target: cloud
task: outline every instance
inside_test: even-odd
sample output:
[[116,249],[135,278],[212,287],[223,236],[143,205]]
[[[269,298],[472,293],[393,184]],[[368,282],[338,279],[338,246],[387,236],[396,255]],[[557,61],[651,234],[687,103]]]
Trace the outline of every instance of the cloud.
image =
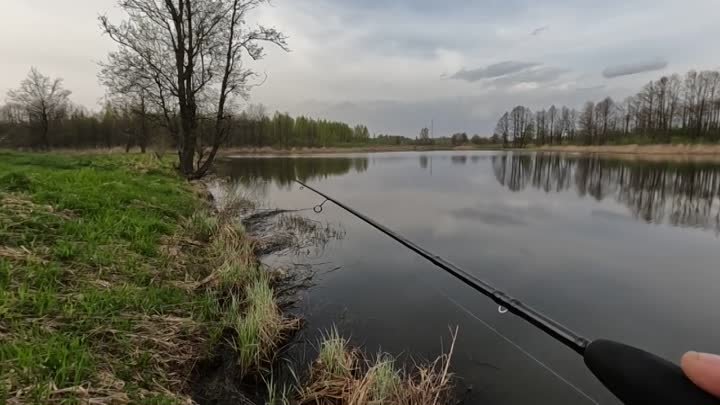
[[544,25],[546,26],[542,26],[535,29],[530,33],[532,36],[536,36],[546,31],[550,28],[548,25]]
[[[253,89],[251,102],[267,104],[269,111],[277,110],[370,125],[372,131],[413,136],[433,118],[438,136],[461,132],[491,134],[500,114],[518,103],[538,110],[552,103],[580,107],[586,100],[610,96],[619,100],[639,90],[652,74],[605,79],[601,73],[605,67],[652,60],[660,55],[672,63],[675,73],[716,68],[719,62],[712,52],[699,52],[720,36],[720,26],[716,21],[720,8],[718,0],[690,0],[691,7],[685,2],[642,0],[631,1],[609,0],[602,2],[553,0],[538,8],[532,0],[447,1],[427,0],[304,0],[273,0],[273,7],[261,7],[248,16],[248,23],[277,27],[290,37],[291,54],[266,46],[267,59],[247,62],[246,67],[269,75],[264,85]],[[0,38],[13,38],[0,43],[5,62],[0,80],[0,104],[7,89],[15,88],[33,65],[46,74],[65,78],[67,88],[73,91],[72,101],[95,109],[105,90],[93,79],[98,71],[95,61],[104,60],[109,50],[116,48],[112,41],[99,33],[96,16],[107,12],[117,23],[125,16],[113,0],[36,0],[5,2]],[[63,29],[37,30],[36,26],[58,26]],[[637,30],[645,26],[666,28],[662,30]],[[552,66],[573,69],[567,74]],[[591,87],[605,82],[607,88]]]
[[668,66],[668,62],[663,59],[655,59],[651,60],[648,60],[635,63],[611,66],[606,68],[602,73],[605,78],[612,78],[660,70]]
[[541,67],[539,68],[522,71],[516,74],[501,77],[493,80],[492,83],[498,85],[509,86],[522,83],[542,83],[551,82],[557,79],[565,73],[569,72],[568,69],[556,67]]
[[585,91],[589,92],[599,90],[603,90],[607,87],[603,84],[599,84],[601,85],[588,86],[582,87],[576,87],[575,89],[578,91]]
[[468,70],[462,69],[450,77],[451,79],[464,80],[470,82],[474,82],[489,78],[495,78],[522,71],[540,65],[540,63],[511,61],[504,61],[481,68]]

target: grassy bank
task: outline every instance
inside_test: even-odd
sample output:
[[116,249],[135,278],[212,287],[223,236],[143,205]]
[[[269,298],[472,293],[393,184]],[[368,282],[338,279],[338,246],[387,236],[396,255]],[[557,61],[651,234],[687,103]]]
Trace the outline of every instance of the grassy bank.
[[0,349],[0,400],[15,404],[82,403],[189,403],[189,382],[195,362],[208,356],[223,337],[229,337],[241,354],[241,366],[248,374],[262,365],[293,321],[283,318],[273,298],[271,275],[259,272],[249,240],[230,221],[224,223],[212,215],[200,196],[186,183],[174,174],[169,165],[147,157],[105,156],[78,156],[4,154],[0,156]]
[[[231,352],[232,379],[243,384],[253,380],[270,404],[313,403],[342,404],[372,403],[352,396],[334,398],[334,391],[317,388],[344,384],[343,392],[381,392],[381,396],[407,399],[397,403],[440,404],[450,388],[446,361],[409,374],[391,366],[385,355],[376,365],[361,366],[357,353],[335,334],[320,342],[320,359],[309,372],[300,374],[294,387],[279,391],[268,380],[279,348],[300,322],[281,313],[274,288],[281,280],[275,272],[261,267],[254,254],[254,243],[237,220],[237,211],[252,203],[241,199],[227,199],[219,212],[209,205],[202,190],[185,182],[173,172],[170,161],[162,162],[150,156],[108,155],[32,155],[0,152],[0,404],[189,404],[198,399],[197,379],[198,365],[213,357],[222,346]],[[338,361],[338,356],[349,359],[342,375],[323,371],[327,361]],[[432,402],[416,401],[411,398],[432,398]]]

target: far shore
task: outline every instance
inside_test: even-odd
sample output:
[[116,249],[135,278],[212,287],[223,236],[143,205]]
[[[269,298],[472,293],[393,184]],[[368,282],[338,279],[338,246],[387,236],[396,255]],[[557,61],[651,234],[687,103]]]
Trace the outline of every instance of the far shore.
[[499,145],[467,145],[454,147],[450,146],[426,145],[381,145],[342,147],[324,147],[274,148],[270,147],[256,148],[236,148],[222,149],[218,154],[224,157],[258,155],[280,155],[284,156],[326,154],[370,153],[419,151],[423,152],[440,151],[471,151],[494,150],[513,150],[543,152],[553,152],[579,154],[598,154],[619,157],[627,159],[658,160],[705,160],[720,161],[720,144],[700,144],[696,145],[670,144],[635,145],[554,145],[536,146],[520,149],[512,148],[504,149]]
[[434,151],[464,151],[487,150],[500,150],[503,148],[499,145],[482,145],[478,146],[472,145],[457,146],[431,145],[370,145],[366,146],[332,147],[313,147],[279,148],[266,147],[258,148],[228,148],[219,150],[219,155],[223,156],[244,155],[297,155],[320,154],[369,153],[394,152],[421,151],[427,152]]
[[[285,156],[304,155],[367,153],[397,152],[468,151],[503,151],[552,152],[576,154],[596,154],[628,158],[662,160],[672,159],[720,161],[720,144],[659,144],[639,145],[635,144],[627,145],[549,145],[537,146],[531,145],[525,148],[504,148],[500,145],[487,144],[485,145],[466,145],[460,146],[438,145],[378,145],[335,147],[308,147],[286,148],[260,147],[222,148],[217,152],[220,157],[263,155],[267,156],[276,155]],[[90,149],[52,149],[50,153],[71,155],[98,154],[125,154],[124,148],[92,148]],[[152,147],[148,147],[149,153],[159,153]],[[12,153],[12,150],[0,148],[0,152]],[[166,154],[163,150],[160,155]]]
[[698,144],[694,145],[682,144],[662,144],[640,145],[634,144],[632,145],[559,145],[553,146],[549,145],[534,147],[527,149],[533,151],[566,153],[581,154],[596,154],[611,157],[634,160],[669,161],[687,161],[720,162],[720,144]]

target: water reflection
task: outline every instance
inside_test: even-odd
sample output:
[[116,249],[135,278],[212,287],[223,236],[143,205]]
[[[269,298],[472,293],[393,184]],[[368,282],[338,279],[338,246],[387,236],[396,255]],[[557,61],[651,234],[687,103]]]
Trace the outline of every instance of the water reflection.
[[292,184],[294,180],[309,181],[347,174],[351,172],[362,173],[368,169],[369,161],[367,157],[274,157],[270,158],[256,157],[229,159],[218,163],[220,172],[240,181],[257,181],[274,182],[276,185],[286,187]]
[[499,183],[514,192],[522,191],[529,186],[548,192],[563,192],[573,188],[580,197],[589,196],[599,201],[612,198],[628,207],[635,218],[651,223],[668,223],[672,225],[708,229],[720,234],[720,171],[716,165],[697,163],[647,162],[633,162],[590,156],[578,157],[539,153],[535,154],[505,154],[492,156],[492,166],[495,177]]
[[[411,253],[330,203],[320,215],[308,208],[323,201],[314,194],[289,185],[294,178],[303,179],[413,240],[528,302],[559,321],[593,338],[604,337],[635,344],[668,358],[676,358],[691,346],[718,353],[720,332],[712,304],[717,301],[717,233],[682,230],[681,226],[720,231],[720,165],[689,163],[658,163],[541,153],[471,152],[452,151],[293,158],[241,158],[226,162],[219,172],[247,182],[254,177],[266,185],[267,206],[303,210],[297,214],[314,221],[342,224],[349,237],[330,241],[328,249],[316,254],[272,258],[271,264],[324,266],[323,271],[343,266],[343,270],[329,272],[316,279],[318,284],[301,299],[308,341],[313,342],[316,332],[335,326],[371,352],[380,347],[393,353],[410,352],[429,359],[437,356],[438,338],[448,325],[460,325],[461,334],[453,369],[476,389],[467,403],[531,404],[544,397],[543,403],[582,403],[586,400],[452,304],[447,293],[601,403],[616,403],[570,351],[515,318],[499,315],[496,307]],[[674,226],[649,226],[645,223],[662,223]]]
[[429,162],[430,158],[426,155],[420,155],[419,158],[420,168],[423,169],[427,169],[428,167]]
[[452,164],[460,164],[462,165],[467,164],[468,160],[468,156],[466,155],[459,155],[455,156],[452,156],[451,159]]

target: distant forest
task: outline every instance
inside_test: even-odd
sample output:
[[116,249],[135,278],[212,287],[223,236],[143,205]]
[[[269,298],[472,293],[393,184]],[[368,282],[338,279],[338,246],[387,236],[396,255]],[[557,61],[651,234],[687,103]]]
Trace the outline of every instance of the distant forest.
[[[33,68],[18,90],[9,92],[7,104],[0,106],[0,147],[45,150],[56,148],[82,149],[87,148],[140,148],[144,153],[149,145],[171,149],[175,147],[173,134],[167,123],[180,119],[178,117],[168,119],[139,91],[132,97],[109,97],[99,112],[92,112],[83,107],[73,104],[69,99],[71,92],[63,88],[62,79],[51,79]],[[453,145],[490,143],[489,139],[460,133],[451,136],[431,139],[428,128],[423,128],[417,138],[383,134],[372,135],[365,125],[352,126],[341,122],[303,117],[293,117],[286,113],[269,114],[263,105],[250,105],[242,111],[225,118],[227,133],[223,138],[222,147],[272,147],[281,148],[304,147],[331,147],[377,145]],[[199,150],[210,146],[214,137],[212,120],[199,120],[197,125]]]
[[[222,147],[273,147],[277,148],[362,146],[369,145],[410,145],[429,146],[494,145],[508,147],[523,147],[532,145],[586,144],[713,143],[720,141],[720,71],[691,71],[682,76],[675,74],[648,83],[635,95],[618,102],[609,97],[597,102],[589,101],[579,110],[565,106],[554,106],[534,112],[521,104],[501,116],[491,138],[459,133],[443,137],[432,137],[428,128],[422,128],[416,138],[382,134],[372,135],[366,126],[305,117],[293,117],[286,113],[269,114],[262,105],[250,105],[234,114],[227,113],[223,120]],[[100,111],[92,112],[71,102],[61,79],[51,79],[33,68],[18,89],[9,91],[6,105],[0,106],[0,147],[43,150],[54,148],[139,148],[144,152],[151,144],[157,149],[177,149],[180,116],[175,114],[172,109],[158,109],[156,100],[141,89],[133,92],[132,96],[110,94]],[[199,117],[195,127],[198,154],[202,155],[218,141],[216,124],[213,119]]]
[[[174,148],[172,136],[166,127],[165,118],[153,111],[145,100],[140,99],[131,104],[125,99],[107,101],[99,112],[91,112],[70,102],[68,98],[70,92],[62,89],[62,80],[52,80],[33,69],[24,85],[25,90],[9,94],[9,102],[0,108],[0,147],[48,150],[52,148],[139,148],[144,152],[150,145]],[[352,127],[344,123],[304,117],[295,118],[283,113],[267,114],[263,106],[251,105],[246,110],[228,118],[228,133],[223,142],[224,147],[291,147],[306,146],[310,147],[337,146],[348,144],[368,144],[371,138],[368,128],[362,125]],[[212,127],[209,122],[199,121],[198,128],[200,145],[209,145],[212,137]],[[395,137],[382,136],[375,139],[374,143],[401,143],[405,141]],[[25,103],[20,97],[32,98]]]
[[543,145],[572,144],[601,145],[605,144],[692,143],[717,143],[720,139],[720,71],[689,71],[683,76],[673,74],[648,83],[635,95],[618,102],[609,97],[597,102],[588,101],[579,111],[565,106],[559,107],[554,106],[534,112],[520,104],[501,116],[492,137],[506,146],[523,147],[529,144]]

